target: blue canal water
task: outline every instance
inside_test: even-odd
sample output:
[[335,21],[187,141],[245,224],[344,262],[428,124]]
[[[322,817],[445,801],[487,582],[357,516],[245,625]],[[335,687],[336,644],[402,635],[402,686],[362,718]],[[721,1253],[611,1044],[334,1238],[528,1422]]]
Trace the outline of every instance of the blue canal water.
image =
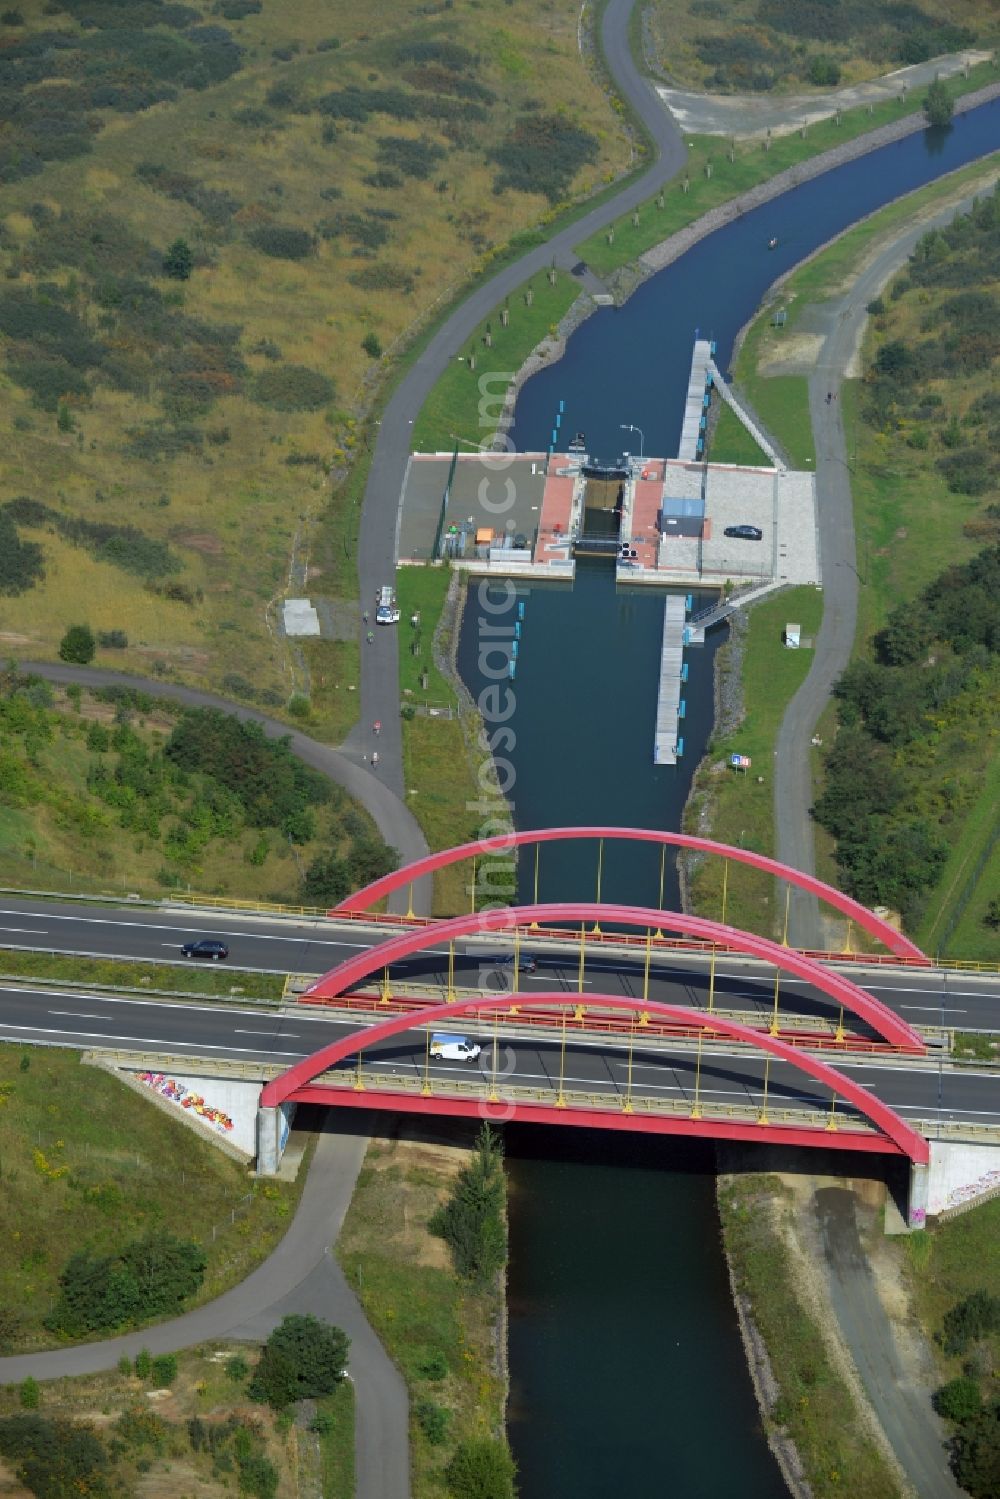
[[[711,1153],[696,1142],[621,1139],[596,1132],[507,1129],[511,1191],[510,1282],[511,1436],[523,1499],[576,1499],[613,1493],[620,1499],[642,1499],[668,1492],[690,1499],[778,1499],[787,1492],[763,1438],[740,1345],[719,1240]],[[560,399],[566,402],[563,429],[586,431],[590,452],[614,459],[624,446],[621,422],[643,428],[647,454],[676,453],[695,331],[717,340],[719,365],[725,370],[735,338],[772,280],[844,228],[890,200],[1000,146],[1000,102],[958,118],[949,132],[918,134],[836,170],[723,228],[640,288],[623,308],[598,312],[571,337],[564,360],[532,379],[519,396],[514,437],[521,450],[545,449]],[[518,827],[611,822],[677,829],[692,774],[711,732],[713,645],[691,652],[684,759],[676,769],[652,767],[652,746],[663,595],[616,590],[610,564],[579,563],[574,589],[536,586],[521,593],[524,615],[515,683],[511,800]],[[658,893],[659,860],[652,852],[628,845],[607,848],[603,877],[603,898],[652,905]],[[596,888],[595,848],[543,849],[538,875],[541,898],[589,898]],[[477,666],[479,617],[475,591],[466,610],[459,654],[461,674],[475,694],[485,684]],[[521,899],[531,899],[535,870],[529,854],[520,872]],[[665,905],[677,903],[676,883],[668,869]]]
[[[570,339],[564,359],[530,379],[519,395],[512,437],[524,452],[546,449],[560,398],[567,403],[561,429],[585,431],[591,452],[609,459],[618,456],[626,438],[634,446],[634,435],[620,431],[623,422],[643,429],[646,453],[670,456],[677,452],[695,330],[717,341],[719,367],[725,371],[737,332],[752,315],[769,283],[839,232],[892,199],[1000,147],[1000,100],[957,118],[947,131],[924,131],[847,164],[797,188],[719,230],[646,283],[620,308],[602,309],[587,320]],[[774,252],[767,249],[771,237],[779,238]]]

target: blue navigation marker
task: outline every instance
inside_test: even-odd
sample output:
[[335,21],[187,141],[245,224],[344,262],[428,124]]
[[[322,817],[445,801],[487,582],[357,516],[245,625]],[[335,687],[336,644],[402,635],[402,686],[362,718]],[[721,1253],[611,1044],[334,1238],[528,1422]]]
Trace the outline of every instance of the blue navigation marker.
[[519,640],[521,633],[521,624],[520,620],[516,620],[514,624],[514,630],[515,638]]
[[556,427],[558,430],[561,426],[561,413],[557,413],[555,419]]
[[508,667],[508,675],[509,679],[514,680],[516,673],[516,661],[511,657]]
[[523,600],[518,602],[517,611],[519,620],[523,620],[525,612],[525,604]]
[[565,401],[561,399],[559,402],[559,412],[564,414],[565,408]]
[[685,598],[685,611],[689,614],[693,606],[693,596],[689,593]]
[[677,758],[682,757],[684,752],[684,738],[678,738],[675,751]]
[[683,662],[681,669],[681,679],[682,683],[687,683],[688,679],[689,663]]
[[679,699],[678,714],[679,719],[684,719],[686,716],[686,701],[683,699]]
[[550,455],[558,440],[558,431],[554,428],[552,432],[552,437],[551,439],[552,447],[550,450]]
[[519,643],[516,638],[511,641],[511,655],[513,659],[517,659],[519,648]]

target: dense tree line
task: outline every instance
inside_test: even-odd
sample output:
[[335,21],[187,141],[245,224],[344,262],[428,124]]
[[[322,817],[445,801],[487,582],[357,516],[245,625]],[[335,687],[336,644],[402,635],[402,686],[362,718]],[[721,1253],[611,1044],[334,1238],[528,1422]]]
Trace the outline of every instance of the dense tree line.
[[1000,1298],[980,1289],[951,1307],[944,1317],[938,1340],[950,1356],[963,1356],[963,1373],[945,1384],[934,1394],[935,1409],[952,1424],[951,1465],[958,1483],[976,1499],[994,1499],[1000,1491],[1000,1392],[993,1377],[995,1358],[992,1341],[1000,1330]]
[[936,802],[930,785],[944,730],[958,726],[978,733],[977,722],[1000,692],[1000,546],[992,546],[960,566],[947,569],[915,599],[898,605],[872,643],[872,656],[853,662],[834,688],[839,707],[839,731],[825,761],[825,785],[813,811],[818,822],[837,839],[837,859],[846,889],[865,903],[886,905],[914,917],[922,894],[935,882],[948,852],[941,828],[948,816],[948,791]]

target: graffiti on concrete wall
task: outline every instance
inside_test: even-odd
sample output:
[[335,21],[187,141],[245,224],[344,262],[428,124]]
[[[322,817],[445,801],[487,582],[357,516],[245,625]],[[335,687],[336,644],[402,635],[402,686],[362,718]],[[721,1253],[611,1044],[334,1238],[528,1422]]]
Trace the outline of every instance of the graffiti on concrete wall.
[[139,1080],[156,1091],[165,1098],[192,1112],[221,1133],[233,1131],[234,1123],[230,1116],[208,1104],[202,1096],[190,1090],[182,1083],[161,1073],[146,1071],[137,1074]]
[[1000,1189],[1000,1168],[989,1172],[970,1183],[957,1186],[946,1194],[936,1211],[944,1212]]

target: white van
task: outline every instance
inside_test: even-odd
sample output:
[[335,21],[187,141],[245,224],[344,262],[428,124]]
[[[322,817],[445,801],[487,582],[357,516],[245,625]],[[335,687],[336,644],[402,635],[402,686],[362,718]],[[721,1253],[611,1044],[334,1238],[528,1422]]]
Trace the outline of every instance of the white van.
[[463,1036],[440,1033],[432,1033],[430,1047],[430,1057],[448,1060],[465,1061],[474,1061],[481,1055],[481,1045]]
[[400,614],[394,589],[387,586],[380,589],[377,600],[376,619],[376,624],[395,624],[399,622]]

